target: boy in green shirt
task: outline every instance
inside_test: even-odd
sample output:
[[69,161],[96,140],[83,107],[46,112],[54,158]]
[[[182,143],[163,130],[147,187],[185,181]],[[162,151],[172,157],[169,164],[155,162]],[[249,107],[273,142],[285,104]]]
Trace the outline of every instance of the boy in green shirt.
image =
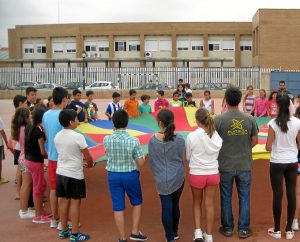
[[173,107],[182,107],[183,105],[181,101],[179,100],[180,96],[180,93],[177,91],[176,90],[173,94],[173,99],[170,103],[170,106]]
[[145,94],[141,96],[141,98],[142,104],[140,104],[138,110],[139,108],[139,112],[142,116],[142,114],[151,113],[152,111],[150,103],[149,105],[150,97],[149,95],[145,95]]

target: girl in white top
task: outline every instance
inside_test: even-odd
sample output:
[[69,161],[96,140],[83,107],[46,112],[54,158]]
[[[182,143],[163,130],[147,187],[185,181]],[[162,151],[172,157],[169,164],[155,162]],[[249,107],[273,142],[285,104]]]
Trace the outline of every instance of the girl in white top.
[[[273,193],[273,207],[274,227],[268,230],[268,234],[273,237],[278,239],[281,238],[280,223],[282,198],[283,192],[283,181],[284,179],[286,184],[287,204],[288,202],[287,211],[287,222],[285,230],[286,239],[294,239],[294,233],[292,229],[292,224],[295,212],[296,204],[296,191],[295,193],[297,176],[297,161],[298,150],[300,147],[300,120],[295,117],[290,117],[290,113],[289,109],[290,103],[290,99],[288,95],[282,94],[278,94],[276,100],[279,110],[277,117],[268,123],[268,136],[266,146],[266,150],[271,152],[270,167],[270,176]],[[298,146],[297,148],[296,138],[298,142]]]
[[200,103],[200,107],[202,107],[206,108],[209,112],[210,114],[214,115],[215,111],[214,102],[215,101],[211,99],[211,92],[209,90],[205,90],[204,93],[204,100],[201,100]]
[[[212,234],[212,230],[214,218],[214,200],[216,191],[220,180],[218,168],[218,162],[217,158],[222,145],[222,140],[218,133],[215,130],[214,121],[207,109],[201,108],[196,111],[196,121],[199,128],[188,135],[186,142],[186,154],[190,169],[189,180],[191,186],[193,198],[193,207],[195,227],[194,236],[194,242],[204,241],[203,237],[205,238],[205,242],[213,242]],[[202,234],[202,231],[200,227],[201,222],[200,220],[202,208],[201,207],[203,196],[205,200],[206,220],[206,234]]]

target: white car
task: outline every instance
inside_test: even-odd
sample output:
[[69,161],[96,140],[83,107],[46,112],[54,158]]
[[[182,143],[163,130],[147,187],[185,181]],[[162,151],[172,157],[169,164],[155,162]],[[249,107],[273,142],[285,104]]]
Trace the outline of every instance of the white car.
[[118,89],[118,85],[117,87],[114,83],[106,81],[98,81],[88,86],[86,86],[86,90],[90,90],[107,89]]

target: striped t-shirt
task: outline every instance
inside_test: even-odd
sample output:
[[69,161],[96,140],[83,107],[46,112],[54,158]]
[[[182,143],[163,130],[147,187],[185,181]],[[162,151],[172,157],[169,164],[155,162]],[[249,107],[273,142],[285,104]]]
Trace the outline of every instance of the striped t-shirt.
[[251,113],[251,112],[253,109],[256,97],[254,96],[256,95],[251,95],[253,96],[247,96],[245,100],[245,108],[247,113]]

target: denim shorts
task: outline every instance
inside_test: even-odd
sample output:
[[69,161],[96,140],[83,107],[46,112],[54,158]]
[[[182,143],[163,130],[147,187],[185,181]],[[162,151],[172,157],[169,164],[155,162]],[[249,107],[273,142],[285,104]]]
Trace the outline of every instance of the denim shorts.
[[126,172],[108,172],[108,182],[110,194],[113,205],[113,211],[123,211],[125,208],[125,193],[126,193],[129,199],[132,206],[137,206],[141,204],[142,204],[142,194],[140,182],[139,177],[139,171],[135,170],[136,171]]

